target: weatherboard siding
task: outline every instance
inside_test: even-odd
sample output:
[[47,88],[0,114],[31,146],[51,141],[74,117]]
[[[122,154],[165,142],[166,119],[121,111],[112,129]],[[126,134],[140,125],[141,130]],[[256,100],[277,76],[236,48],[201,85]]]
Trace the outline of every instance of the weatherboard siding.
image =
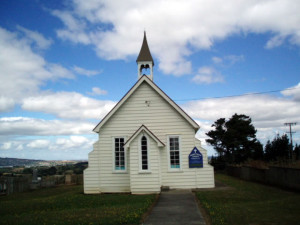
[[100,188],[99,169],[99,141],[97,141],[93,146],[93,151],[89,153],[88,157],[89,159],[88,164],[88,169],[87,167],[84,171],[84,193],[87,194],[96,194],[101,192]]
[[197,138],[196,140],[196,146],[203,156],[203,167],[201,170],[201,172],[198,172],[196,177],[197,181],[196,189],[197,188],[210,188],[215,187],[214,176],[214,167],[209,164],[208,163],[207,151],[203,148],[201,147],[201,143]]
[[[91,154],[89,160],[99,161],[99,183],[101,192],[126,192],[141,193],[147,190],[157,192],[161,186],[168,186],[171,188],[190,188],[214,186],[209,182],[204,183],[206,178],[211,172],[211,168],[207,163],[206,151],[203,148],[199,149],[203,155],[205,163],[204,168],[198,169],[189,169],[188,160],[189,154],[196,144],[195,135],[195,130],[191,124],[150,86],[147,82],[143,82],[136,89],[109,119],[102,126],[99,131],[99,147],[94,150],[100,152],[96,155]],[[138,145],[137,139],[130,144],[130,149],[126,149],[127,168],[126,173],[117,173],[113,171],[113,167],[114,163],[113,158],[113,137],[124,137],[126,142],[138,129],[142,125],[144,125],[166,146],[156,151],[151,151],[151,166],[153,159],[153,173],[149,174],[141,174],[137,173],[136,167],[139,163],[138,154],[130,151],[137,151]],[[167,145],[168,141],[168,135],[179,135],[181,140],[181,162],[182,170],[178,172],[170,172],[168,165],[168,149]],[[151,146],[156,144],[151,138]],[[97,160],[93,157],[98,157]]]
[[160,189],[159,164],[159,149],[156,142],[150,137],[146,135],[148,143],[148,161],[149,171],[145,172],[140,170],[140,159],[139,161],[140,153],[140,140],[143,134],[140,134],[131,142],[130,147],[130,163],[131,167],[130,170],[130,182],[131,192],[134,194],[138,194],[159,193]]
[[114,137],[124,137],[126,142],[127,138],[124,134],[120,134],[114,135],[113,134],[108,136],[105,135],[101,136],[101,141],[102,139],[101,146],[99,157],[100,165],[100,184],[101,192],[130,192],[129,171],[128,157],[129,155],[128,151],[126,151],[126,156],[127,161],[126,166],[126,172],[120,172],[114,171]]

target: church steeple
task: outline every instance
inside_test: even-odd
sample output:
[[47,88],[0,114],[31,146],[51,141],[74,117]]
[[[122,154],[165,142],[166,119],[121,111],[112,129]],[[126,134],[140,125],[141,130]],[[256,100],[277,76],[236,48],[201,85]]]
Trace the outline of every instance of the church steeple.
[[144,32],[144,37],[141,49],[136,61],[138,65],[138,80],[143,74],[143,69],[148,70],[148,69],[150,70],[150,74],[147,74],[152,81],[153,79],[153,70],[154,62],[149,49],[146,36],[146,32]]

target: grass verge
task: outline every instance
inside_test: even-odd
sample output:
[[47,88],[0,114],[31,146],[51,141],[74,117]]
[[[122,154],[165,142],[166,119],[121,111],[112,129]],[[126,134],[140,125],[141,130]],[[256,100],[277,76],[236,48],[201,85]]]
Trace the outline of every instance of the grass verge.
[[222,174],[216,174],[214,178],[233,188],[224,190],[206,191],[197,192],[196,195],[200,201],[201,206],[205,209],[210,218],[213,225],[243,225],[247,224],[256,225],[273,225],[278,224],[283,225],[300,224],[300,194],[286,191],[271,187],[241,180]]
[[100,224],[106,225],[129,224],[139,224],[143,215],[153,203],[157,195],[140,195],[118,194],[88,195],[83,195],[83,186],[62,186],[60,187],[43,189],[25,193],[18,193],[0,198],[0,224],[7,224],[30,225],[54,224],[58,225],[67,224]]

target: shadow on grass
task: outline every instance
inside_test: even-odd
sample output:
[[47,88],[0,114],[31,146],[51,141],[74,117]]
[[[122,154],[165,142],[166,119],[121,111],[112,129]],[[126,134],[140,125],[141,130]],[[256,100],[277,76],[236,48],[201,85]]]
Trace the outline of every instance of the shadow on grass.
[[223,187],[212,189],[215,191],[200,191],[195,194],[199,200],[201,205],[209,216],[213,225],[226,224],[234,225],[257,224],[267,225],[272,224],[299,224],[300,218],[299,210],[300,206],[300,194],[286,191],[279,189],[267,186],[241,180],[222,174],[216,174],[216,181],[222,183],[230,188]]
[[0,198],[0,224],[40,224],[105,224],[109,225],[122,224],[139,224],[143,216],[151,206],[156,199],[156,195],[141,195],[119,194],[87,195],[83,194],[82,186],[63,186],[59,187],[37,190],[33,192],[22,193],[18,193],[8,196]]

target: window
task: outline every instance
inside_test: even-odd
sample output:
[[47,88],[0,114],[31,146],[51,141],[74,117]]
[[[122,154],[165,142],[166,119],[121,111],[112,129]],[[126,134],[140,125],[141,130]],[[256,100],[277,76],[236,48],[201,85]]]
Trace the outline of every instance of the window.
[[148,150],[147,139],[144,135],[141,139],[141,169],[144,170],[148,170]]
[[124,138],[114,138],[115,142],[114,146],[115,150],[114,149],[115,169],[117,171],[124,171],[125,169],[125,157],[124,142]]
[[169,139],[169,148],[170,164],[170,168],[173,169],[180,169],[180,151],[179,136],[170,136]]

